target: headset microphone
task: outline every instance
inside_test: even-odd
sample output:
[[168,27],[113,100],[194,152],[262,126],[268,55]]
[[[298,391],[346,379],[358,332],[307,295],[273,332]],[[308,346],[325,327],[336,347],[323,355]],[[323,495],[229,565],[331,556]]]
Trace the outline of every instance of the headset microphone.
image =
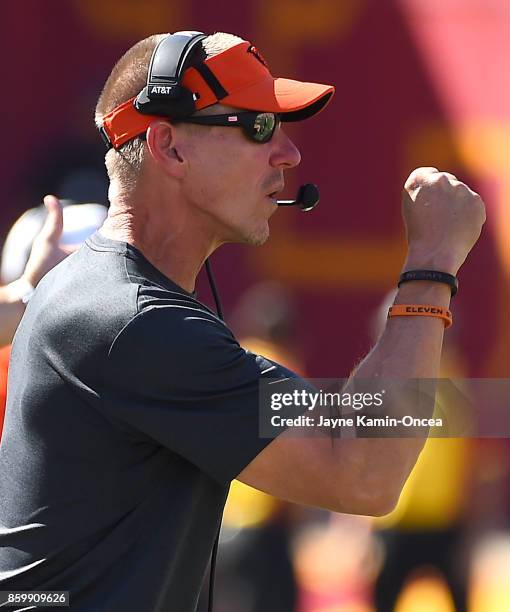
[[277,206],[299,206],[303,212],[312,210],[318,203],[320,197],[318,187],[314,184],[305,184],[300,186],[295,200],[277,200]]

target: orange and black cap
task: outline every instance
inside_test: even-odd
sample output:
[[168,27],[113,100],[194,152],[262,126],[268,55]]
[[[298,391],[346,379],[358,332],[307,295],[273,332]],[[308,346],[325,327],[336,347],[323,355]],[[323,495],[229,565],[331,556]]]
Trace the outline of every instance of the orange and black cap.
[[[335,90],[334,86],[273,77],[264,59],[258,50],[248,42],[244,41],[205,61],[197,67],[189,67],[183,73],[182,86],[192,93],[196,111],[220,102],[224,105],[246,110],[279,113],[283,121],[298,121],[309,118],[322,110],[330,102]],[[158,114],[142,114],[135,106],[136,97],[120,105],[104,117],[101,133],[108,147],[118,148],[131,139],[145,132],[154,119],[163,116],[173,117],[158,110]]]

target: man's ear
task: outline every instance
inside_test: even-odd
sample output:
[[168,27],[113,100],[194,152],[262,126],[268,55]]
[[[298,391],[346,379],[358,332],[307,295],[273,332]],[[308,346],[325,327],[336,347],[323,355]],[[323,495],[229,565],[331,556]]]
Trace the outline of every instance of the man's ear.
[[186,161],[179,151],[179,134],[174,126],[166,120],[158,120],[152,122],[147,130],[146,139],[148,149],[151,156],[157,164],[161,166],[164,171],[175,178],[182,178],[187,166]]

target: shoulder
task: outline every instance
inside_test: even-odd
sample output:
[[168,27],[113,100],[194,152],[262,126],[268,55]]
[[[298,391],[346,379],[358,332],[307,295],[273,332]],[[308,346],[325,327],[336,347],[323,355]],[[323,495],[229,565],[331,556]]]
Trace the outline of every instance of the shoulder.
[[151,298],[143,301],[138,313],[129,321],[117,335],[110,347],[108,358],[115,371],[122,371],[124,377],[133,371],[138,378],[142,373],[150,380],[146,382],[168,381],[169,377],[180,380],[184,385],[190,378],[214,376],[215,372],[226,371],[246,361],[246,351],[242,349],[230,330],[222,321],[204,306],[190,297],[177,293],[163,291],[158,295],[157,289],[151,289]]
[[193,350],[200,347],[206,347],[219,341],[235,341],[234,336],[226,324],[204,305],[189,295],[152,286],[148,287],[140,286],[138,300],[138,314],[129,323],[123,331],[123,336],[149,343],[154,348],[160,347],[163,351],[168,347]]

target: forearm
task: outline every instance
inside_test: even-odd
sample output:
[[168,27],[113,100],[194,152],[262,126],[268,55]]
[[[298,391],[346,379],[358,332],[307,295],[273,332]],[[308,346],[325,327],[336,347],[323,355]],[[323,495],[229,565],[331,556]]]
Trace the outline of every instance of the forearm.
[[23,291],[19,281],[15,281],[7,285],[0,287],[0,347],[11,343],[16,329],[23,315],[25,309],[25,305],[22,300]]
[[[425,316],[407,317],[398,316],[388,319],[385,329],[375,347],[359,365],[353,374],[347,386],[346,391],[364,379],[380,379],[382,387],[389,384],[393,391],[384,403],[384,415],[398,419],[417,410],[417,406],[410,405],[409,397],[405,392],[399,393],[406,380],[423,378],[434,379],[438,377],[445,322],[438,318]],[[366,483],[366,488],[384,492],[388,497],[380,506],[390,509],[395,502],[425,443],[425,437],[374,437],[374,430],[370,430],[369,437],[363,437],[365,432],[357,431],[358,439],[349,444],[350,461],[359,472],[358,481]],[[422,304],[449,307],[451,290],[445,285],[420,281],[403,284],[395,299],[395,304]],[[338,461],[345,461],[346,444],[340,439],[335,439]],[[427,400],[431,414],[434,401],[431,397],[422,399],[420,409]],[[381,436],[387,432],[381,428]],[[397,381],[402,379],[402,385]]]
[[[360,426],[356,414],[345,414],[343,405],[334,404],[332,395],[331,405],[315,407],[311,426],[290,427],[262,451],[238,477],[246,483],[289,500],[355,514],[385,514],[394,507],[404,483],[424,445],[425,437],[406,437],[417,433],[406,427],[400,437],[388,438],[388,429],[375,430]],[[480,197],[452,175],[433,168],[419,168],[410,175],[404,186],[402,209],[408,245],[408,256],[404,270],[434,270],[456,275],[479,236],[485,219],[485,207]],[[438,377],[445,321],[431,316],[397,316],[388,320],[384,332],[374,348],[355,370],[342,393],[382,390],[388,385],[382,406],[374,406],[386,416],[423,415],[423,408],[432,415],[435,393],[426,393],[428,384],[412,385],[416,379],[434,379]],[[418,304],[449,308],[450,287],[420,280],[403,284],[395,300],[395,304]],[[362,409],[364,414],[372,409],[368,403]]]

